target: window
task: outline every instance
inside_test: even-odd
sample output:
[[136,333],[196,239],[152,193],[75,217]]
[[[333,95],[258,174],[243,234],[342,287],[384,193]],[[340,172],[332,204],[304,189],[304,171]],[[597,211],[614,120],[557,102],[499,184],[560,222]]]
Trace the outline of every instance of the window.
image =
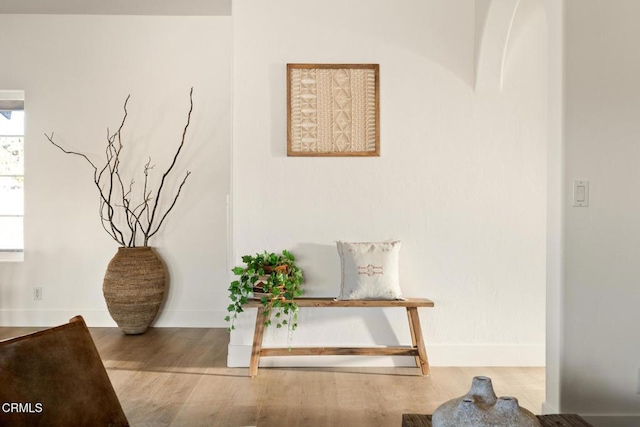
[[21,259],[24,246],[23,228],[24,206],[24,94],[20,92],[0,92],[0,259],[4,260],[11,259]]

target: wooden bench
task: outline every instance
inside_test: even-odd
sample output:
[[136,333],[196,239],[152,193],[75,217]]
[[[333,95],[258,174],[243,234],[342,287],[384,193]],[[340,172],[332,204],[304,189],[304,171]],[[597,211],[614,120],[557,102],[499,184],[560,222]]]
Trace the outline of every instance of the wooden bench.
[[333,298],[297,298],[296,302],[299,307],[315,307],[319,308],[326,307],[378,307],[402,307],[406,308],[412,343],[411,346],[362,347],[347,348],[343,347],[330,347],[264,348],[262,344],[264,333],[265,323],[268,319],[264,315],[264,308],[258,299],[250,299],[244,307],[257,309],[256,319],[249,372],[249,376],[257,376],[260,357],[277,356],[320,355],[348,355],[371,356],[414,356],[417,367],[421,368],[422,375],[428,375],[429,367],[418,311],[418,307],[434,307],[434,302],[424,298],[408,298],[404,300],[337,300]]

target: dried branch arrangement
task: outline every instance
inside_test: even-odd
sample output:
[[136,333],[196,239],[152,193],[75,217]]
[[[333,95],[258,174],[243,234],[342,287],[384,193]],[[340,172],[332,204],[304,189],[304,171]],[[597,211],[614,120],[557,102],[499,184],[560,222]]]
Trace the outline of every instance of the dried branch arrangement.
[[[178,188],[169,207],[163,213],[159,206],[166,179],[172,171],[184,145],[193,109],[193,87],[189,93],[190,106],[180,142],[172,162],[161,178],[156,192],[149,188],[149,175],[154,166],[149,158],[143,169],[144,178],[142,194],[142,200],[135,202],[133,193],[134,183],[133,178],[126,186],[120,171],[121,157],[123,146],[121,133],[128,115],[127,106],[130,95],[126,99],[124,105],[124,115],[118,130],[112,134],[107,128],[107,142],[104,163],[96,164],[85,154],[65,149],[54,141],[54,134],[45,135],[51,143],[65,153],[81,157],[90,164],[94,171],[93,176],[94,183],[99,190],[99,214],[102,226],[109,235],[123,247],[149,246],[149,239],[157,233],[168,215],[174,207],[185,183],[191,172],[187,171]],[[141,237],[141,246],[137,237]]]

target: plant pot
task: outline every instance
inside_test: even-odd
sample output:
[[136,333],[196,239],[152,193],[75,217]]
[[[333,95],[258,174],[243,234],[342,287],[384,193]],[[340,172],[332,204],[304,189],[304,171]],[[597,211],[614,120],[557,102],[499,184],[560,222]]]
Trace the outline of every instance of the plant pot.
[[264,270],[266,274],[270,274],[274,272],[285,274],[288,272],[288,266],[286,265],[279,265],[277,266],[264,266],[263,269]]
[[156,252],[150,247],[120,247],[108,265],[103,282],[103,291],[109,312],[111,316],[125,334],[143,334],[155,319],[164,297],[167,279],[166,269],[162,260]]
[[[270,275],[275,272],[287,275],[289,268],[287,265],[279,265],[277,266],[262,266],[265,273],[265,276],[259,276],[258,280],[254,283],[253,288],[253,293],[255,298],[260,298],[264,296],[268,296],[269,294],[265,292],[264,286],[267,282]],[[278,287],[282,290],[284,289],[284,284]]]

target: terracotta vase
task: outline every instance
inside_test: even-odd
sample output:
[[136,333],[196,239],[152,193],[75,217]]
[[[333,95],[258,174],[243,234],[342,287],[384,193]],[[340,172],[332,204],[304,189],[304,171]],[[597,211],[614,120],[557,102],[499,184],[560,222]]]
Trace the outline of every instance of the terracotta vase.
[[517,399],[509,396],[496,397],[490,378],[482,376],[474,377],[469,392],[465,395],[448,401],[439,406],[432,415],[432,427],[540,427],[541,425],[533,413],[519,406]]
[[103,291],[109,312],[120,328],[126,334],[143,334],[155,319],[164,297],[167,279],[166,268],[160,256],[150,247],[120,247],[108,265],[103,282]]

